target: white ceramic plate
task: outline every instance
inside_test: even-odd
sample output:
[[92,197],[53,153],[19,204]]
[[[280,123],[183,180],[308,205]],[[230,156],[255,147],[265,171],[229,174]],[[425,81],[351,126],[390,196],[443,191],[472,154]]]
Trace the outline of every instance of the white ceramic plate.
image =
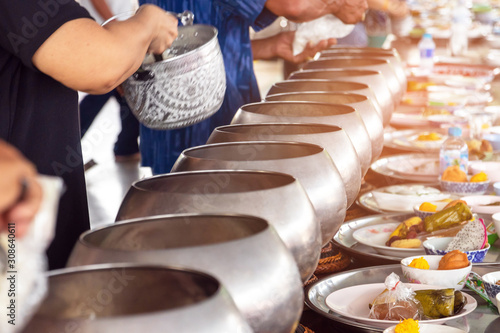
[[439,160],[435,158],[431,157],[416,157],[409,159],[400,161],[399,163],[393,164],[388,164],[388,169],[392,171],[396,172],[402,175],[406,175],[428,177],[439,177]]
[[500,196],[482,195],[475,196],[470,196],[462,197],[461,199],[467,202],[467,203],[472,209],[475,213],[484,214],[492,214],[500,212],[500,205],[496,206],[485,206],[491,203],[500,202]]
[[352,235],[355,240],[360,243],[371,247],[381,254],[395,257],[404,258],[419,255],[424,255],[425,251],[423,247],[413,249],[389,247],[385,245],[386,241],[388,240],[390,235],[400,223],[387,223],[364,227],[357,230]]
[[381,188],[372,191],[372,194],[378,206],[384,210],[389,211],[400,212],[413,211],[413,206],[416,204],[420,204],[427,201],[437,201],[449,198],[451,194],[441,192],[436,186],[428,186],[421,184],[403,184],[401,185],[395,185]]
[[[466,331],[453,327],[449,326],[434,324],[419,324],[419,333],[466,333]],[[383,331],[383,333],[394,333],[396,325],[394,325],[390,327]]]
[[[369,318],[369,303],[373,301],[385,288],[385,283],[368,284],[353,286],[338,290],[328,295],[326,299],[326,304],[332,311],[356,321],[370,325],[376,326],[382,328],[387,328],[394,325],[395,321],[373,319]],[[420,320],[419,323],[426,324],[442,324],[449,320],[458,318],[466,315],[474,310],[477,306],[476,300],[471,296],[466,293],[463,293],[467,300],[467,303],[461,311],[456,315],[444,318],[428,320]],[[406,284],[415,290],[430,289],[443,289],[440,287],[418,284]]]
[[[402,149],[411,151],[415,151],[438,152],[442,144],[447,137],[446,135],[442,133],[443,131],[439,129],[431,130],[402,130],[391,132],[384,133],[384,146],[391,148]],[[441,136],[440,140],[433,141],[417,140],[420,134],[428,134],[431,132],[435,132]]]
[[390,169],[389,166],[394,166],[398,165],[402,163],[407,163],[412,160],[416,159],[429,158],[438,163],[439,158],[438,154],[412,153],[414,154],[408,154],[394,155],[382,158],[372,163],[371,168],[374,172],[397,179],[401,179],[406,181],[427,182],[427,183],[439,181],[439,176],[435,175],[410,174],[406,173],[405,174],[401,174]]

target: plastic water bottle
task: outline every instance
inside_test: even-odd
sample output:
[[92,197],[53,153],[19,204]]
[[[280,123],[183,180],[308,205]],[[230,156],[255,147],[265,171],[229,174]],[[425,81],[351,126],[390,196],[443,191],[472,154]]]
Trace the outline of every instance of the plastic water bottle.
[[443,143],[440,150],[440,176],[448,166],[458,165],[466,174],[467,173],[468,161],[469,156],[467,143],[461,138],[462,132],[461,128],[457,127],[452,127],[448,129],[448,137]]
[[434,52],[436,46],[432,38],[432,35],[428,33],[424,33],[422,39],[418,42],[418,47],[420,55],[420,64],[419,68],[422,75],[427,75],[431,73],[433,69],[434,65]]
[[449,43],[449,46],[452,56],[461,56],[465,55],[468,49],[468,32],[471,25],[471,14],[464,0],[457,0],[451,14],[451,35]]

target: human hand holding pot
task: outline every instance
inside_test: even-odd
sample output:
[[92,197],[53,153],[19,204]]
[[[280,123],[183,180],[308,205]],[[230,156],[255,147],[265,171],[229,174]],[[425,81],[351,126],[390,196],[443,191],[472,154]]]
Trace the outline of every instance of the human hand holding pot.
[[141,5],[137,11],[134,17],[139,20],[143,21],[145,25],[151,32],[151,38],[147,53],[160,54],[172,45],[173,41],[177,38],[178,30],[177,28],[178,24],[178,19],[170,13],[154,5]]
[[8,222],[16,222],[16,234],[21,237],[27,228],[29,223],[33,218],[37,212],[42,198],[42,192],[40,186],[36,180],[37,173],[35,167],[18,152],[15,148],[0,140],[0,231],[6,228]]

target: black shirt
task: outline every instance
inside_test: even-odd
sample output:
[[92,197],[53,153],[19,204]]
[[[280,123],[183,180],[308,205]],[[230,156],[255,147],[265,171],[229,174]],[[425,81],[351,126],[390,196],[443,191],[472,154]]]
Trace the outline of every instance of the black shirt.
[[77,18],[90,17],[87,11],[73,0],[0,0],[0,137],[15,146],[30,160],[34,163],[41,174],[61,176],[67,188],[61,199],[55,237],[48,251],[50,269],[65,267],[67,259],[80,234],[89,228],[89,221],[82,156],[81,151],[77,92],[67,87],[36,69],[31,60],[33,55],[43,42],[64,23]]

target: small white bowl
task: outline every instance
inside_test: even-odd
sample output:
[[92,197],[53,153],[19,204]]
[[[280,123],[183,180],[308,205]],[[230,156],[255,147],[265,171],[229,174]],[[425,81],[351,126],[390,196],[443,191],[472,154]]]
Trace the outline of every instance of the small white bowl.
[[497,182],[493,184],[493,188],[496,194],[496,195],[500,196],[500,182]]
[[481,195],[486,192],[491,181],[490,180],[482,182],[462,182],[444,181],[440,179],[439,182],[442,190],[447,192],[453,194],[461,196],[472,195]]
[[[450,193],[444,193],[435,188],[427,187],[420,185],[397,185],[387,188],[382,191],[376,190],[372,191],[373,196],[378,206],[385,210],[400,211],[412,211],[414,205],[427,201],[437,201],[450,197]],[[394,193],[387,192],[394,189]],[[424,192],[417,193],[422,190]]]
[[500,285],[495,284],[497,283],[495,282],[500,281],[500,271],[495,271],[497,272],[491,272],[486,274],[482,276],[482,280],[487,294],[491,301],[495,304],[497,299],[500,294]]
[[[437,206],[435,212],[422,211],[419,208],[422,203],[414,205],[413,210],[416,216],[420,217],[423,221],[426,217],[434,214],[442,210],[449,202],[437,201],[433,201],[429,203],[431,203]],[[428,202],[430,201],[425,201]]]
[[491,182],[500,182],[500,161],[470,161],[469,164],[469,170],[473,173],[471,174],[476,174],[482,171],[483,171],[487,174],[488,178]]
[[492,219],[494,224],[496,233],[500,236],[500,213],[496,213],[492,215]]
[[[458,269],[446,270],[438,270],[439,263],[443,256],[441,255],[427,255],[423,256],[416,256],[405,258],[401,260],[401,266],[403,274],[408,281],[412,283],[433,285],[440,286],[444,288],[453,288],[456,290],[461,290],[464,286],[472,267],[471,263],[466,267]],[[430,267],[429,270],[410,267],[408,266],[412,261],[414,259],[423,257],[428,262]]]

